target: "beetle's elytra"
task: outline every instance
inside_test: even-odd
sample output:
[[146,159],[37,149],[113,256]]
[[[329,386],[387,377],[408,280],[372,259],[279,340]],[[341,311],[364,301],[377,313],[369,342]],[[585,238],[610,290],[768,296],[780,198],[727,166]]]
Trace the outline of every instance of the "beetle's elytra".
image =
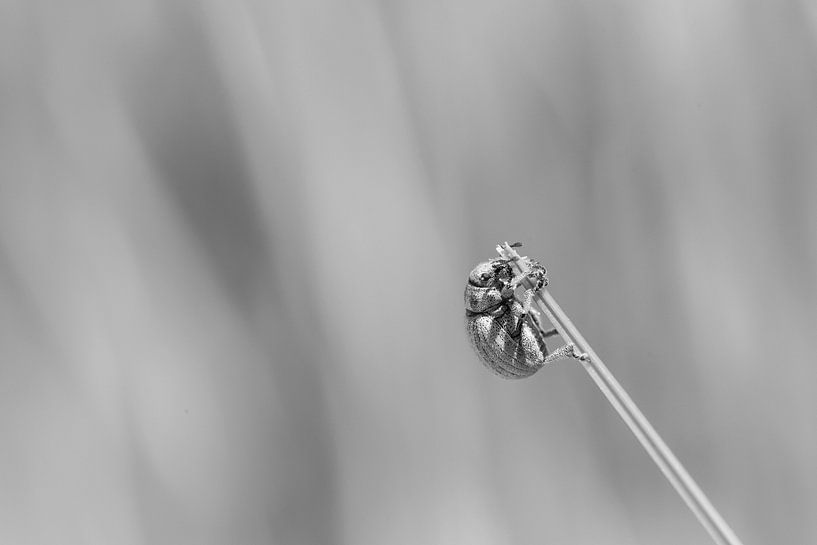
[[[526,378],[532,375],[546,364],[558,359],[574,355],[573,345],[566,345],[552,354],[548,353],[544,338],[556,334],[555,330],[545,332],[533,318],[530,307],[533,295],[548,284],[545,268],[535,260],[525,259],[526,272],[515,277],[511,259],[497,258],[479,264],[470,272],[465,290],[466,327],[469,339],[482,363],[495,374],[508,379]],[[535,286],[526,290],[521,304],[515,297],[516,288],[526,279],[530,279]]]

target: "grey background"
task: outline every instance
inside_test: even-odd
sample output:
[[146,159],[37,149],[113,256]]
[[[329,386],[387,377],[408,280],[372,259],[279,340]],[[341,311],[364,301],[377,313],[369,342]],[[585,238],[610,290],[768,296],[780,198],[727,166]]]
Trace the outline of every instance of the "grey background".
[[708,538],[578,365],[560,364],[522,382],[499,381],[479,366],[464,337],[462,292],[467,272],[502,240],[519,240],[549,268],[552,292],[746,543],[817,543],[817,461],[815,334],[817,322],[817,9],[807,2],[355,1],[2,1],[0,15],[0,542],[11,544],[645,544],[707,543]]

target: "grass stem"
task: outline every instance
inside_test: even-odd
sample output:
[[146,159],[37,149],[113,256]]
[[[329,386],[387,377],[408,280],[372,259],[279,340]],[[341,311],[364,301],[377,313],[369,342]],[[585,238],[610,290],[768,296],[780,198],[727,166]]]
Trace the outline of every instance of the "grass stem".
[[[585,361],[580,362],[598,387],[693,513],[718,545],[741,545],[741,542],[639,409],[633,401],[547,290],[543,289],[534,297],[539,308],[550,320],[565,342],[574,344],[579,352],[585,353],[590,357]],[[512,259],[520,272],[524,272],[526,266],[523,258],[507,243],[496,247],[501,256]]]

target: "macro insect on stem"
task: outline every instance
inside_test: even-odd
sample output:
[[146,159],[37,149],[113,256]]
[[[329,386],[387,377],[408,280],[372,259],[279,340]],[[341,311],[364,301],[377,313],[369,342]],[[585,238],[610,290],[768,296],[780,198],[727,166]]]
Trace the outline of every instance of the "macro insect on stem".
[[[546,289],[548,283],[543,266],[534,260],[519,255],[516,250],[521,243],[497,245],[500,258],[478,265],[471,273],[466,290],[466,320],[470,339],[482,362],[494,372],[506,378],[523,378],[531,375],[545,364],[560,358],[572,357],[580,362],[589,375],[714,541],[717,545],[741,545],[741,542],[616,379]],[[552,354],[547,354],[544,338],[558,333],[566,344]],[[545,332],[535,310],[536,305],[555,327],[553,331]],[[514,294],[518,286],[525,288],[523,305],[517,301]],[[480,316],[480,326],[473,325],[474,316]],[[475,334],[475,328],[489,335]],[[479,309],[484,309],[488,316],[480,314]],[[527,323],[531,321],[535,321],[535,328]],[[492,286],[494,291],[483,289]]]
[[[503,378],[526,378],[547,364],[568,357],[587,357],[576,352],[573,344],[568,344],[549,354],[545,339],[556,334],[557,330],[545,331],[539,319],[539,314],[532,306],[533,299],[548,283],[545,268],[535,260],[524,258],[525,269],[514,267],[514,258],[500,257],[478,264],[470,273],[465,290],[466,328],[469,339],[481,362],[489,369]],[[524,284],[525,289],[520,302],[516,295],[517,289]]]

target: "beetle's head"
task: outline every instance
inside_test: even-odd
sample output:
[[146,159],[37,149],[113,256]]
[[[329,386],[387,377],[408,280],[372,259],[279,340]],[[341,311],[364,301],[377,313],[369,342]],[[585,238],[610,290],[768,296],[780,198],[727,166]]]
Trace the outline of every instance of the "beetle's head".
[[509,263],[503,260],[493,260],[481,263],[474,268],[469,275],[469,282],[473,285],[479,287],[501,287],[512,278],[512,271]]

